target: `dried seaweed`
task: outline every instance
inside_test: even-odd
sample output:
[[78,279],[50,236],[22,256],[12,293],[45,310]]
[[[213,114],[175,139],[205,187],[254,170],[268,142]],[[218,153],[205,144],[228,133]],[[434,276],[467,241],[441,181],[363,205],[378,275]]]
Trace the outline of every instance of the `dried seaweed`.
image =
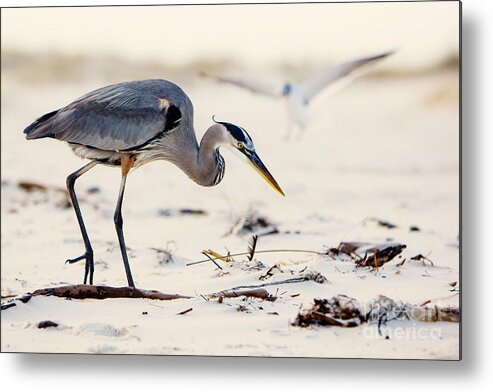
[[255,211],[250,211],[245,215],[236,220],[231,228],[225,235],[229,235],[233,234],[238,236],[253,235],[261,236],[270,234],[274,234],[279,233],[277,225],[268,218],[259,214]]
[[423,254],[419,254],[415,256],[414,256],[409,259],[417,261],[422,261],[423,265],[425,265],[425,261],[429,262],[431,266],[434,266],[434,264],[428,257],[421,255]]
[[398,226],[394,224],[387,221],[381,220],[377,220],[377,224],[380,226],[390,229],[393,229],[398,227]]
[[280,268],[278,264],[274,264],[262,275],[259,278],[259,280],[266,280],[270,278],[274,275],[274,270],[276,270],[276,268],[279,272],[283,273],[282,269]]
[[371,267],[378,268],[382,266],[390,261],[400,254],[401,254],[403,249],[407,246],[403,244],[383,244],[367,250],[364,259],[357,263],[357,267]]
[[358,306],[357,301],[344,295],[339,295],[329,299],[314,299],[314,305],[309,310],[300,310],[292,325],[303,327],[315,324],[316,325],[328,325],[346,327],[354,327],[359,326],[362,322],[366,321],[366,317],[360,310]]
[[182,216],[186,215],[199,216],[204,216],[208,215],[208,212],[202,209],[182,208],[180,209],[162,209],[158,210],[158,215],[163,217]]
[[405,244],[396,243],[374,244],[363,242],[341,242],[337,248],[326,248],[324,254],[331,256],[333,258],[343,255],[347,255],[356,262],[358,267],[371,267],[378,268],[387,263],[403,252],[401,251],[406,248]]
[[156,252],[159,260],[159,264],[161,265],[165,265],[173,263],[177,260],[176,259],[172,251],[169,247],[169,243],[166,248],[167,249],[161,248],[156,248],[154,247],[150,248]]
[[252,261],[254,257],[256,246],[257,245],[258,237],[257,235],[253,235],[251,240],[248,246],[248,261]]
[[306,272],[301,276],[307,280],[313,281],[320,284],[323,284],[328,282],[327,278],[319,272],[311,270]]
[[314,299],[314,303],[312,307],[307,309],[300,309],[292,325],[296,326],[305,327],[312,325],[317,325],[347,327],[355,327],[365,323],[377,323],[380,332],[380,327],[390,321],[397,320],[411,320],[423,322],[460,322],[460,308],[449,306],[444,307],[432,306],[427,306],[428,302],[418,305],[414,305],[400,302],[384,296],[380,296],[372,302],[368,304],[361,303],[354,299],[344,295],[338,295],[328,299]]

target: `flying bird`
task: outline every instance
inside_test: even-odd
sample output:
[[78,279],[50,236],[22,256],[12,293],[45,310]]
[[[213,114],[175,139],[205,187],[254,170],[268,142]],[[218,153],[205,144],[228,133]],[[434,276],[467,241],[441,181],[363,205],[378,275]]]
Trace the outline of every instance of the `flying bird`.
[[71,201],[76,214],[86,251],[81,256],[66,260],[69,264],[85,259],[84,284],[93,284],[94,266],[94,252],[83,219],[74,187],[77,179],[98,164],[121,168],[121,183],[114,218],[117,235],[129,286],[135,287],[127,255],[123,231],[122,204],[127,176],[130,170],[152,161],[159,160],[169,161],[177,166],[194,182],[205,187],[218,185],[224,177],[225,163],[219,149],[224,146],[232,149],[247,162],[278,192],[284,196],[283,191],[257,155],[253,141],[245,129],[231,123],[216,121],[207,130],[198,145],[193,124],[193,106],[191,100],[181,88],[170,81],[155,79],[149,80],[126,82],[100,88],[85,95],[64,107],[41,116],[24,130],[27,139],[51,138],[66,142],[77,156],[91,161],[68,176],[66,182]]
[[218,82],[230,84],[250,91],[254,93],[282,99],[285,101],[287,113],[290,120],[290,125],[287,136],[289,136],[292,123],[297,126],[302,134],[307,126],[310,120],[308,109],[313,100],[319,96],[321,92],[333,93],[360,75],[372,65],[395,52],[391,51],[370,57],[361,58],[336,65],[323,70],[311,76],[300,83],[286,82],[282,86],[276,85],[266,80],[254,79],[240,79],[216,76],[202,72],[201,75],[215,80]]

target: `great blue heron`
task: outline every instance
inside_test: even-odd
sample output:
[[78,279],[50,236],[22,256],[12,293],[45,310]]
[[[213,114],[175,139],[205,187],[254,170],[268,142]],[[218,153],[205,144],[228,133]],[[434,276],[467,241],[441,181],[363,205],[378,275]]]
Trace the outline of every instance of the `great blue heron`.
[[80,228],[85,248],[84,255],[66,260],[69,264],[85,259],[84,285],[89,280],[89,284],[93,284],[94,264],[93,250],[84,223],[74,188],[76,179],[98,164],[121,166],[121,184],[114,219],[125,270],[129,286],[135,287],[128,260],[123,232],[122,203],[127,175],[131,169],[155,160],[171,161],[200,186],[213,186],[219,184],[224,176],[225,162],[218,149],[222,146],[231,147],[258,171],[275,190],[284,195],[280,187],[257,155],[252,139],[243,128],[226,122],[215,122],[206,132],[198,146],[193,124],[193,108],[191,100],[181,88],[171,81],[151,80],[126,82],[101,88],[87,94],[64,107],[41,116],[24,130],[27,139],[52,138],[67,142],[77,156],[91,161],[67,177],[67,186]]
[[[322,92],[332,93],[336,91],[341,87],[363,73],[367,67],[388,56],[394,52],[388,52],[377,55],[353,60],[330,67],[319,72],[299,83],[287,82],[281,86],[270,83],[266,80],[254,79],[241,79],[215,76],[202,72],[202,76],[208,77],[217,81],[237,86],[248,90],[252,92],[276,98],[284,98],[286,105],[287,113],[290,120],[289,130],[293,124],[296,124],[302,133],[309,122],[310,118],[308,110],[310,103]],[[288,129],[287,137],[291,133]]]

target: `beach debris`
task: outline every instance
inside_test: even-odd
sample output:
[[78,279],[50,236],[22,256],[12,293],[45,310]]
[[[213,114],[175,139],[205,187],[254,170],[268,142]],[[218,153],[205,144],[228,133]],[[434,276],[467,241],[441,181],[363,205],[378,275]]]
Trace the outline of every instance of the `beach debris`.
[[251,313],[251,311],[244,305],[240,304],[235,307],[235,310],[239,312]]
[[[419,255],[414,256],[409,259],[417,261],[422,261],[422,264],[425,265],[425,261],[427,261],[433,268],[434,264],[427,256],[423,256],[422,254],[417,254]],[[429,254],[428,255],[429,257]]]
[[24,181],[22,181],[17,184],[19,188],[28,192],[38,191],[45,192],[48,190],[47,186],[41,184]]
[[328,282],[327,278],[319,272],[314,270],[310,270],[308,271],[303,273],[302,276],[305,280],[308,280],[313,281],[320,284],[323,284]]
[[15,307],[16,305],[16,303],[11,300],[11,301],[8,302],[4,304],[1,304],[0,309],[3,310],[10,309],[8,308]]
[[[20,181],[16,184],[18,188],[30,194],[45,194],[46,196],[42,201],[48,201],[48,195],[51,195],[55,201],[55,206],[64,209],[68,209],[72,207],[70,199],[69,194],[66,188],[42,184],[37,182],[27,181]],[[86,197],[79,196],[77,200],[81,203],[86,203],[90,205],[97,210],[100,208],[101,200],[97,203],[89,201]],[[88,189],[87,194],[91,195],[99,192],[94,191],[95,187]],[[36,199],[34,202],[37,203]],[[96,187],[98,190],[100,189]]]
[[81,284],[77,285],[72,285],[47,288],[35,290],[32,294],[32,296],[52,296],[75,299],[101,299],[99,300],[110,298],[142,298],[160,300],[187,299],[192,297],[175,294],[167,294],[154,290],[150,290],[138,289],[134,287],[116,287],[96,285],[88,285]]
[[417,232],[421,231],[419,227],[414,225],[410,226],[409,230],[412,232]]
[[336,248],[332,247],[327,247],[323,253],[330,256],[334,258],[341,255],[345,255],[349,256],[354,259],[361,260],[361,256],[356,253],[356,250],[365,246],[371,245],[371,243],[365,242],[341,242]]
[[166,246],[166,248],[160,248],[152,247],[151,249],[155,251],[159,260],[159,265],[165,265],[169,264],[174,263],[176,262],[176,258],[173,253],[173,252],[170,247],[170,244],[175,242],[168,242]]
[[[206,253],[209,258],[210,261],[212,256],[213,260],[219,260],[223,261],[227,263],[234,261],[234,259],[230,256],[232,256],[228,250],[228,253],[224,256],[215,251],[211,249],[206,249],[208,250],[204,250],[200,253]],[[243,255],[248,253],[243,253],[239,255]]]
[[44,320],[46,321],[42,321],[37,324],[37,328],[42,329],[50,328],[54,327],[58,327],[58,323],[55,322],[50,320]]
[[277,225],[268,218],[259,214],[255,211],[249,211],[247,214],[237,219],[234,223],[229,231],[224,235],[227,236],[233,234],[238,236],[253,235],[261,236],[266,235],[279,233]]
[[260,288],[254,288],[256,289],[239,290],[235,289],[231,289],[225,290],[207,295],[208,299],[219,298],[234,298],[242,296],[258,298],[264,300],[270,301],[274,302],[277,298],[273,295],[269,294],[267,290]]
[[88,188],[86,192],[89,194],[97,194],[101,193],[101,189],[99,187],[95,186]]
[[23,303],[26,303],[31,299],[32,295],[31,293],[28,293],[24,295],[19,297],[17,296],[8,300],[5,303],[1,304],[0,308],[1,310],[5,310],[12,307],[16,306],[16,301],[19,301]]
[[354,327],[358,326],[365,321],[365,316],[360,310],[359,305],[355,299],[343,295],[339,295],[329,299],[314,299],[314,303],[312,307],[308,309],[301,309],[295,319],[292,325],[296,326],[305,327],[312,325],[330,325],[344,327]]
[[208,251],[202,251],[201,253],[211,260],[221,271],[222,269],[222,267],[215,261],[216,259],[211,257],[209,254],[209,253],[213,251],[210,250]]
[[314,274],[316,275],[308,274],[303,276],[295,277],[277,281],[268,282],[256,285],[248,285],[236,286],[230,290],[248,289],[252,289],[264,287],[269,286],[277,286],[282,284],[286,284],[299,283],[308,281],[313,280],[319,283],[322,275]]
[[208,215],[207,211],[200,209],[184,208],[180,208],[182,209],[159,209],[158,211],[158,215],[164,217],[181,216],[185,215],[200,216],[204,216]]
[[17,184],[18,188],[22,189],[28,193],[36,193],[34,192],[49,194],[47,193],[51,193],[57,195],[56,206],[65,209],[70,208],[71,206],[69,198],[68,191],[64,188],[46,185],[40,183],[28,181],[19,181]]
[[[327,255],[326,251],[322,253],[317,251],[311,250],[289,249],[268,249],[266,250],[255,250],[255,254],[276,253],[298,253],[313,254],[319,256]],[[230,254],[229,250],[227,256],[223,256],[209,249],[202,252],[209,253],[209,256],[213,256],[213,252],[216,256],[212,259],[216,260],[220,259],[224,261],[228,260],[233,261],[232,257],[248,255],[250,252],[242,252]],[[191,266],[211,261],[210,257],[208,259],[187,263],[186,266]]]
[[328,299],[314,299],[314,304],[309,309],[300,309],[292,325],[294,326],[307,327],[313,325],[348,327],[357,327],[363,323],[378,324],[379,332],[381,327],[390,321],[397,320],[411,320],[423,322],[460,322],[460,311],[459,307],[451,306],[427,306],[430,302],[426,302],[420,305],[414,305],[397,301],[382,295],[370,302],[365,303],[344,295],[338,295]]
[[377,269],[390,261],[403,252],[401,251],[406,248],[406,244],[396,243],[373,244],[366,242],[341,242],[337,248],[326,248],[323,253],[332,257],[335,258],[341,255],[346,255],[355,261],[358,267],[373,267]]
[[381,220],[376,220],[378,225],[389,229],[393,229],[398,227],[398,226],[394,224],[387,221]]
[[274,275],[274,271],[277,270],[281,273],[285,273],[284,272],[280,267],[278,264],[274,264],[262,275],[259,278],[259,280],[265,280],[269,279]]
[[194,308],[189,308],[185,310],[178,313],[176,314],[179,315],[183,315],[188,313],[194,310],[192,309]]
[[406,245],[397,243],[391,244],[384,244],[375,246],[369,249],[365,249],[365,255],[362,260],[357,262],[357,267],[373,267],[377,269],[390,261],[400,254],[401,254],[403,249],[406,248]]
[[258,239],[258,237],[257,235],[253,235],[251,241],[249,242],[248,249],[248,261],[252,261],[254,257],[256,247]]

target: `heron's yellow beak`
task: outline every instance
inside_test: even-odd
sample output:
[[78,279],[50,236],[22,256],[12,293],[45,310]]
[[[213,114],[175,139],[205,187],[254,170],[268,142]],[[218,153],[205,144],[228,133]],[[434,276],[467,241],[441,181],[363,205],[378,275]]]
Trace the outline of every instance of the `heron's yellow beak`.
[[254,151],[243,150],[244,155],[248,158],[249,163],[265,180],[273,189],[283,196],[285,195],[281,188],[265,166],[261,160],[258,156]]

